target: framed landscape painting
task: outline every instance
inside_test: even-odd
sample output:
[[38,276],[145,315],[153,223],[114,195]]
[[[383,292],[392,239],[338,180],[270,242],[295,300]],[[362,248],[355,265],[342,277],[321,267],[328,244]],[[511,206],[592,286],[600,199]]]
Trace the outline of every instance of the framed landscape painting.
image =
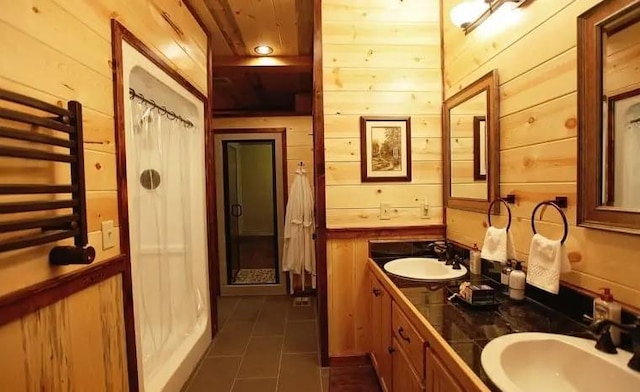
[[410,117],[362,117],[361,121],[361,182],[378,182],[411,181],[411,150]]

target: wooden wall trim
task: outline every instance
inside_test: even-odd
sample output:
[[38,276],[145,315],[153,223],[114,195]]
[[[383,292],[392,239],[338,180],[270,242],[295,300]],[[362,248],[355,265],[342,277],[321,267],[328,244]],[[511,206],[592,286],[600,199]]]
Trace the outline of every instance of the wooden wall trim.
[[6,295],[0,298],[0,326],[6,324],[36,311],[84,289],[101,282],[115,275],[125,272],[126,264],[124,255],[120,255],[90,267],[82,269],[48,280],[33,285]]
[[320,353],[322,366],[329,366],[328,316],[328,294],[326,240],[326,205],[324,139],[323,65],[322,56],[322,0],[314,0],[313,21],[313,89],[312,106],[313,128],[315,196],[317,230],[316,235],[316,260],[319,327]]
[[407,237],[416,236],[414,237],[435,236],[440,236],[444,237],[446,233],[446,225],[433,225],[429,226],[417,226],[395,227],[382,227],[360,228],[328,228],[326,231],[326,235],[327,239],[352,239],[364,237],[371,238],[394,237],[402,236]]

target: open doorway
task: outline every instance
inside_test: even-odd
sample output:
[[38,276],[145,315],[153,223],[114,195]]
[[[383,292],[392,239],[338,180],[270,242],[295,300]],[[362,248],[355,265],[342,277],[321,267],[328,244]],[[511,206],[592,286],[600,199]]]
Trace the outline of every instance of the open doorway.
[[216,166],[216,188],[224,192],[217,192],[220,273],[221,295],[274,294],[284,294],[286,290],[286,282],[279,263],[282,250],[282,234],[284,218],[285,192],[285,175],[284,129],[255,129],[251,130],[215,130]]

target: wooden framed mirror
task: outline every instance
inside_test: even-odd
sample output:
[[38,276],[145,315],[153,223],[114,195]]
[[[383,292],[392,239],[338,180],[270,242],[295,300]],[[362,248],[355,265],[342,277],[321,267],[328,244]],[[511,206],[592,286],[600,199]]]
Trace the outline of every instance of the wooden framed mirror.
[[578,180],[578,225],[593,228],[640,234],[640,0],[612,0],[600,3],[578,17],[578,113],[579,117]]
[[[445,207],[486,213],[490,202],[499,195],[499,107],[497,70],[493,70],[445,101],[443,105],[443,145],[444,203]],[[499,203],[495,203],[494,213],[498,213]]]

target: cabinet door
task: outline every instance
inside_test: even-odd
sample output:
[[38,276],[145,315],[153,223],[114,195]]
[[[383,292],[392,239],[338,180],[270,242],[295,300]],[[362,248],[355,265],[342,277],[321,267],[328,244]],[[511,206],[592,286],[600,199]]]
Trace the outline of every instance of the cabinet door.
[[431,349],[427,349],[426,362],[426,376],[427,392],[465,392],[459,385],[451,373],[447,370],[438,357]]
[[393,373],[392,377],[393,383],[393,392],[424,392],[424,388],[420,379],[413,369],[408,356],[394,336],[393,341],[393,359],[392,363]]
[[372,359],[373,364],[377,372],[383,391],[390,391],[392,371],[391,368],[391,310],[391,300],[390,296],[379,282],[377,278],[371,274],[370,279],[371,311],[371,324],[369,328],[370,336]]

